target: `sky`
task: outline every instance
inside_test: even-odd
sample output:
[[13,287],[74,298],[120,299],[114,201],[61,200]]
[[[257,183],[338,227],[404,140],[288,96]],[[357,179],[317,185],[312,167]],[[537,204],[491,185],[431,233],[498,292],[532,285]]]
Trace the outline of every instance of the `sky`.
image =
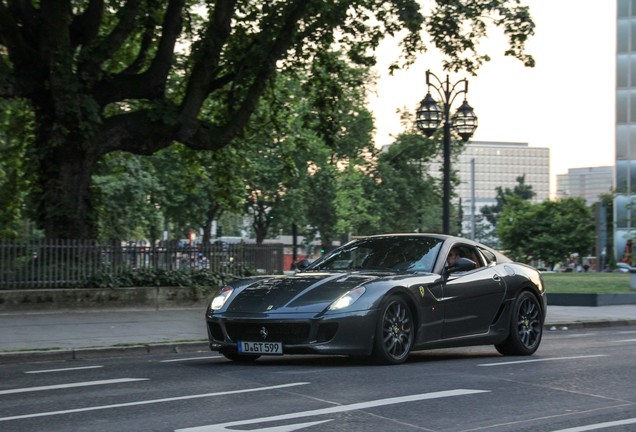
[[[523,4],[528,5],[536,26],[534,35],[526,44],[526,52],[532,54],[536,62],[535,68],[524,67],[521,61],[503,55],[506,45],[505,38],[494,28],[482,48],[493,59],[479,69],[476,77],[465,74],[450,74],[451,84],[465,77],[469,82],[468,100],[478,117],[479,125],[471,140],[526,143],[531,147],[548,147],[550,151],[551,192],[555,190],[555,175],[567,173],[568,168],[606,166],[614,165],[615,143],[616,0],[522,0]],[[397,109],[406,107],[414,112],[426,92],[425,72],[428,68],[442,80],[446,77],[439,56],[434,53],[427,53],[419,57],[414,65],[391,76],[386,73],[387,66],[396,56],[396,44],[388,39],[379,49],[377,71],[379,76],[375,93],[371,96],[369,106],[376,119],[376,146],[391,144],[393,137],[401,131]],[[453,114],[463,99],[459,96],[451,109]]]

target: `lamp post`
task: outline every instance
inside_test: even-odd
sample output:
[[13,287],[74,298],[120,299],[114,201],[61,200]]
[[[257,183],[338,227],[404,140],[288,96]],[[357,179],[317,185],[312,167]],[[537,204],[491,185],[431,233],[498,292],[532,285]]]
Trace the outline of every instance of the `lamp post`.
[[[478,125],[477,117],[465,98],[468,88],[468,83],[467,79],[462,79],[451,85],[448,74],[445,81],[440,80],[437,76],[428,70],[426,74],[427,93],[416,112],[416,127],[428,137],[432,136],[443,121],[443,234],[450,234],[450,192],[451,126],[465,143],[472,136]],[[464,93],[464,101],[451,119],[450,114],[451,107],[456,97]],[[440,97],[442,106],[440,107],[431,95],[431,88],[435,90]]]

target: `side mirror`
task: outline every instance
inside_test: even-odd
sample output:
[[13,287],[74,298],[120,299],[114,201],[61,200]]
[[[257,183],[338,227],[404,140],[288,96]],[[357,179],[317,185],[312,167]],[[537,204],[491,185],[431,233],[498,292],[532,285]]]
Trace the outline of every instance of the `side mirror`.
[[446,275],[457,272],[464,272],[474,270],[477,266],[475,262],[467,258],[458,258],[454,266],[448,266],[444,268]]
[[294,264],[294,268],[298,271],[302,271],[306,269],[310,265],[310,261],[306,259],[302,259]]

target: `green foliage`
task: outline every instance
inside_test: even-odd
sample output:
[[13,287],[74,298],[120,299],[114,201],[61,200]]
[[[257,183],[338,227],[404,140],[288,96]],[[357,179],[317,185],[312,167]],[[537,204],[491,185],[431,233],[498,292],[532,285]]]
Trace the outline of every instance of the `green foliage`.
[[242,175],[248,164],[242,153],[235,148],[229,147],[216,151],[195,151],[181,145],[172,145],[149,158],[149,162],[157,173],[161,187],[158,194],[153,196],[157,206],[162,211],[167,225],[172,225],[174,233],[184,233],[190,230],[198,231],[200,227],[204,233],[203,242],[207,244],[210,240],[209,236],[212,222],[225,212],[240,212],[245,187]]
[[[512,0],[477,2],[454,0],[421,5],[415,0],[344,0],[320,2],[275,0],[202,1],[123,1],[117,0],[69,2],[57,8],[39,0],[21,1],[19,7],[0,6],[0,98],[29,100],[34,116],[33,138],[11,147],[10,160],[18,160],[23,153],[38,156],[32,172],[38,187],[31,190],[37,208],[36,221],[48,238],[93,238],[97,232],[97,221],[111,205],[105,199],[133,191],[120,188],[127,179],[100,178],[97,182],[103,193],[92,195],[91,179],[97,166],[99,176],[112,175],[99,169],[100,161],[109,153],[120,151],[149,156],[178,142],[195,151],[215,151],[237,142],[276,74],[282,71],[310,72],[316,79],[309,97],[313,101],[315,125],[311,128],[335,153],[336,159],[347,159],[358,146],[371,117],[356,109],[354,101],[342,102],[344,92],[363,88],[366,83],[362,75],[347,72],[346,64],[373,65],[375,49],[387,34],[400,39],[403,57],[394,63],[410,64],[417,53],[426,51],[426,40],[445,54],[444,69],[474,73],[489,56],[478,51],[479,41],[487,37],[487,22],[503,30],[510,43],[506,53],[532,67],[533,59],[522,51],[526,40],[535,30],[527,8]],[[344,61],[327,53],[337,46],[348,57]],[[152,231],[159,220],[153,216],[141,225]],[[14,207],[9,207],[9,223],[21,218]],[[256,150],[264,143],[247,139],[248,146]],[[19,193],[29,189],[26,183],[18,183]],[[205,225],[210,218],[210,214],[198,216]],[[122,222],[113,235],[127,229]],[[103,222],[100,227],[104,236],[108,227]],[[142,180],[154,183],[153,175]],[[345,78],[340,85],[334,77]]]
[[427,139],[420,134],[406,133],[398,136],[395,142],[379,155],[376,170],[374,174],[376,183],[372,192],[376,206],[375,211],[380,217],[379,226],[383,232],[441,232],[441,205],[442,201],[439,181],[432,177],[429,170],[429,164],[441,151],[441,142],[434,139]]
[[96,214],[98,218],[99,238],[106,240],[119,240],[158,239],[161,231],[161,215],[153,199],[165,186],[160,184],[157,173],[149,163],[144,158],[128,153],[111,153],[100,162],[99,170],[93,177],[93,193],[99,198],[95,200],[97,204]]
[[563,261],[567,262],[571,254],[588,255],[593,245],[594,237],[593,217],[590,209],[582,198],[568,198],[556,201],[545,201],[539,204],[531,204],[517,197],[510,197],[500,216],[497,231],[503,249],[507,251],[512,258],[522,261],[541,260],[551,265]]
[[500,185],[496,189],[496,204],[491,206],[483,206],[480,211],[493,227],[497,227],[497,222],[501,213],[508,202],[512,197],[516,197],[526,201],[531,200],[536,194],[532,189],[532,185],[525,184],[525,174],[524,174],[516,178],[517,184],[513,189],[507,188],[503,189]]
[[24,234],[27,229],[28,219],[34,217],[30,210],[30,195],[35,189],[34,161],[29,147],[34,135],[33,115],[25,100],[0,100],[0,238],[15,238]]
[[191,288],[197,290],[215,290],[237,278],[251,276],[255,273],[247,270],[233,275],[202,270],[188,269],[173,270],[151,269],[132,269],[115,274],[111,272],[106,272],[96,273],[77,286],[89,288],[112,288],[135,287],[178,287]]
[[320,144],[315,135],[306,125],[304,119],[309,108],[306,96],[300,85],[308,78],[289,73],[281,73],[268,89],[247,126],[245,136],[237,144],[241,154],[245,159],[245,165],[240,174],[243,181],[241,196],[246,214],[250,216],[257,243],[261,244],[271,230],[281,227],[288,220],[287,227],[291,226],[291,221],[296,221],[303,216],[302,194],[297,193],[306,164],[314,147]]
[[369,190],[372,186],[372,179],[354,167],[349,167],[342,172],[340,172],[337,181],[337,191],[334,203],[336,211],[337,222],[335,228],[336,232],[341,233],[348,233],[359,234],[376,231],[379,224],[379,216],[375,211],[377,206],[374,201],[373,195],[368,193]]

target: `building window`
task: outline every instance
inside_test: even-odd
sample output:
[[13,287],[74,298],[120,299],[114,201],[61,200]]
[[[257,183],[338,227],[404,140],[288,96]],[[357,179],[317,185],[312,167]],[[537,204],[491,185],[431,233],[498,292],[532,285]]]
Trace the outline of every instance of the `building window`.
[[617,92],[616,99],[616,115],[617,123],[627,123],[628,100],[627,93],[626,91]]
[[629,71],[628,67],[629,63],[627,56],[620,56],[617,61],[617,74],[616,78],[617,82],[617,88],[623,88],[628,87],[628,83]]
[[629,23],[626,21],[619,21],[617,24],[617,53],[625,53],[629,52]]

